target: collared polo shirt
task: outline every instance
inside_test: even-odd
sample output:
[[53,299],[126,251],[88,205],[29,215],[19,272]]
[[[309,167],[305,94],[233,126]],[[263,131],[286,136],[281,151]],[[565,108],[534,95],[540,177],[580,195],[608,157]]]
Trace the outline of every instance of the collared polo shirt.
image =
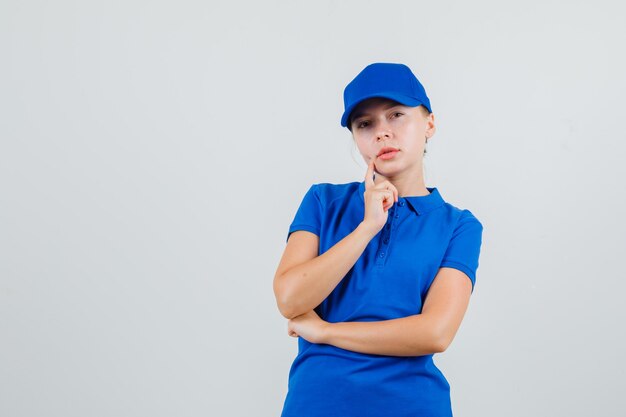
[[[388,211],[388,222],[371,240],[355,264],[329,295],[314,311],[327,322],[380,321],[420,314],[431,283],[441,267],[453,267],[465,273],[474,288],[479,257],[483,226],[468,209],[460,209],[444,201],[438,189],[428,187],[429,195],[401,197]],[[287,394],[281,417],[382,416],[397,417],[404,416],[437,417],[452,416],[449,383],[433,362],[433,354],[407,357],[367,354],[347,350],[327,344],[313,344],[299,336],[297,355],[290,368]],[[354,230],[364,218],[364,181],[342,184],[318,183],[311,186],[302,200],[288,231],[287,240],[293,231],[306,230],[319,236],[319,256]]]

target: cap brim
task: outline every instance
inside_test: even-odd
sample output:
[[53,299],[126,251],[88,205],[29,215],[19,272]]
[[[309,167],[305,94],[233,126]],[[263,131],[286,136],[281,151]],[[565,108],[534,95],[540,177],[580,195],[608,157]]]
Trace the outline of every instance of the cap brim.
[[349,107],[345,109],[341,119],[341,126],[347,127],[348,118],[355,107],[363,101],[372,98],[377,97],[390,99],[399,102],[400,104],[412,107],[415,107],[423,103],[419,100],[412,97],[407,96],[400,94],[394,93],[382,92],[380,93],[376,93],[370,94],[361,98],[356,102],[352,103]]

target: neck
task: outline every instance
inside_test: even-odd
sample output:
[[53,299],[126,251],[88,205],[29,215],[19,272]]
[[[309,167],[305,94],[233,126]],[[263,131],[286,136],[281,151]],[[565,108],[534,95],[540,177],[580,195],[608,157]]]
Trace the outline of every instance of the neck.
[[406,172],[393,176],[386,177],[378,173],[376,178],[380,175],[380,177],[389,181],[397,188],[399,197],[418,196],[425,196],[430,194],[425,185],[423,175],[420,168],[420,170],[416,172]]

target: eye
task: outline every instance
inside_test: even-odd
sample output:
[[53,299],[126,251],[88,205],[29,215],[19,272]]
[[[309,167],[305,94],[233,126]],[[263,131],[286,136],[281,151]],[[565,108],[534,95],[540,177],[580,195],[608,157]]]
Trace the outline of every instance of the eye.
[[394,117],[398,117],[404,114],[400,112],[396,112],[392,115],[394,115]]
[[365,121],[362,121],[357,123],[357,128],[363,128],[367,126],[369,122]]

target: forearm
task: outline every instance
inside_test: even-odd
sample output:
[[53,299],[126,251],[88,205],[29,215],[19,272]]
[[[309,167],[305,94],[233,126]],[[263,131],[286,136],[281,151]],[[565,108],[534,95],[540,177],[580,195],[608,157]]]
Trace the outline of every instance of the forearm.
[[346,322],[328,323],[326,329],[323,343],[332,345],[348,350],[362,353],[395,356],[419,356],[441,352],[444,350],[441,338],[434,322],[426,315],[418,314],[411,316],[383,321],[365,322]]
[[282,302],[290,318],[300,315],[312,310],[317,306],[328,296],[354,265],[365,249],[372,238],[375,234],[361,224],[357,228],[321,255],[314,258],[285,272],[279,279],[281,283]]

